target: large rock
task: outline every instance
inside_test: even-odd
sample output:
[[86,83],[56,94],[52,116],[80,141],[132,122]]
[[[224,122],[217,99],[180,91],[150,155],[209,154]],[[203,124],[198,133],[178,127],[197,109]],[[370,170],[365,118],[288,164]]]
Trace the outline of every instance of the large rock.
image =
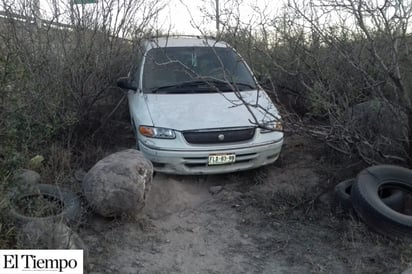
[[150,190],[153,173],[153,167],[150,161],[145,158],[139,151],[132,149],[127,150],[115,153],[108,156],[96,163],[85,176],[82,183],[85,197],[94,211],[99,214],[105,217],[113,217],[130,212],[139,211],[144,207],[146,198]]

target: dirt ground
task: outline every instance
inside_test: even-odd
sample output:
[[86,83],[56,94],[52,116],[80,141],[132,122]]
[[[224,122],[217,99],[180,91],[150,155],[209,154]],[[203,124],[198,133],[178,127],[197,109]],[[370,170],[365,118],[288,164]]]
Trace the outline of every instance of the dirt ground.
[[281,163],[250,171],[223,175],[205,176],[177,176],[156,174],[147,204],[143,212],[135,216],[127,216],[117,219],[106,219],[91,214],[87,223],[79,232],[89,249],[89,264],[91,273],[400,273],[412,265],[412,245],[385,238],[371,231],[353,215],[343,212],[334,202],[332,189],[338,176],[331,176],[324,170],[330,166],[319,151],[318,147],[309,139],[297,136],[287,136]]

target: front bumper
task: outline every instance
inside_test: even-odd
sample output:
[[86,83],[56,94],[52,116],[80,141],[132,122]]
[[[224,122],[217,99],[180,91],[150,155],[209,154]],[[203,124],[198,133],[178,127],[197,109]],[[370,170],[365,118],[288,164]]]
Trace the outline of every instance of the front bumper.
[[[249,147],[235,148],[231,148],[211,147],[206,149],[186,150],[167,150],[149,146],[139,141],[139,147],[141,151],[153,164],[155,170],[164,173],[188,175],[191,174],[212,174],[227,173],[256,168],[275,162],[279,156],[283,142],[283,138],[275,141],[258,144]],[[209,166],[208,163],[208,155],[218,153],[236,153],[236,162],[230,164]]]

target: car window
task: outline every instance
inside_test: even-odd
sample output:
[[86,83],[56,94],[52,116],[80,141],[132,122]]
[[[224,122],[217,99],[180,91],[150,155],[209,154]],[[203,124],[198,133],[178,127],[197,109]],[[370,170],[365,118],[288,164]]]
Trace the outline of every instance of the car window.
[[206,79],[212,79],[225,81],[235,83],[241,83],[246,84],[252,87],[257,87],[250,72],[238,54],[230,48],[206,47],[168,47],[166,48],[155,48],[150,50],[146,55],[143,74],[143,88],[145,92],[149,92],[155,88],[183,83],[188,81]]

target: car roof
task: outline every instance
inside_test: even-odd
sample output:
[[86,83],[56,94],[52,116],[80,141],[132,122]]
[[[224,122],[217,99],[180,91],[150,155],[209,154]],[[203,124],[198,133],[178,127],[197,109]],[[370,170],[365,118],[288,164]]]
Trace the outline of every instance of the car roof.
[[198,36],[168,36],[166,37],[157,37],[145,40],[144,42],[144,46],[147,51],[153,48],[176,47],[230,47],[226,42],[218,41],[213,38]]

